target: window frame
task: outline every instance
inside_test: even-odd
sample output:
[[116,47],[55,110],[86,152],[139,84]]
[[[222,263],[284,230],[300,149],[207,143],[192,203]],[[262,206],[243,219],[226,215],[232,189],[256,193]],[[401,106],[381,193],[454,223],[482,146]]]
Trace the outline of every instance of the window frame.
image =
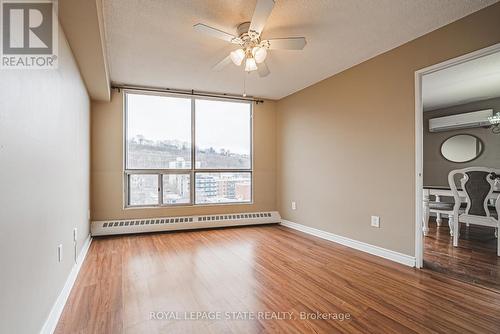
[[[134,89],[125,89],[123,92],[123,107],[122,111],[123,119],[123,136],[122,140],[123,146],[123,208],[128,209],[161,208],[212,206],[239,205],[249,205],[254,204],[254,176],[253,169],[254,163],[253,126],[253,109],[254,105],[252,101],[223,98],[202,96],[194,94],[182,94],[132,90]],[[127,96],[130,95],[146,95],[172,97],[189,99],[191,102],[191,168],[187,169],[127,169],[128,151],[127,135],[128,127],[128,113]],[[250,109],[250,168],[246,169],[223,168],[219,169],[196,168],[196,117],[195,100],[206,100],[243,103],[249,105]],[[249,173],[250,177],[250,201],[239,201],[224,203],[208,203],[196,204],[196,173]],[[131,205],[129,189],[130,183],[130,175],[136,175],[149,174],[158,175],[158,204],[154,205]],[[189,175],[190,185],[190,199],[189,203],[185,203],[167,204],[163,203],[163,175],[176,174]]]

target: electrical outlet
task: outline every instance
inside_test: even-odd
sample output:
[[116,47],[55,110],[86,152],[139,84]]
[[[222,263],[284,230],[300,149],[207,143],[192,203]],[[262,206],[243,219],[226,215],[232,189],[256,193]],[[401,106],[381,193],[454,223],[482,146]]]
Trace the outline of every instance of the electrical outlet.
[[76,226],[73,230],[73,235],[74,253],[74,260],[76,264],[77,262],[77,255],[78,257],[77,250],[77,242],[78,238],[77,229]]
[[374,227],[379,228],[380,226],[380,217],[378,216],[371,216],[371,226]]
[[60,246],[59,244],[57,248],[58,252],[58,262],[62,262],[63,252],[63,246],[61,243]]
[[296,203],[297,202],[293,201],[292,200],[291,205],[292,210],[296,210],[297,208]]

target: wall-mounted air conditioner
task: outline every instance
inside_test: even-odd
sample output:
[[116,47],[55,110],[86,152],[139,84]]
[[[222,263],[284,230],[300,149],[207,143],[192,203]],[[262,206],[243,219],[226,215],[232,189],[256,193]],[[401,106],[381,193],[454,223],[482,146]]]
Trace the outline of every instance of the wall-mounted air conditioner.
[[493,109],[486,109],[488,110],[483,110],[460,114],[436,118],[430,119],[429,122],[429,132],[437,132],[453,130],[458,129],[473,128],[486,126],[490,126],[491,124],[487,118],[493,115]]

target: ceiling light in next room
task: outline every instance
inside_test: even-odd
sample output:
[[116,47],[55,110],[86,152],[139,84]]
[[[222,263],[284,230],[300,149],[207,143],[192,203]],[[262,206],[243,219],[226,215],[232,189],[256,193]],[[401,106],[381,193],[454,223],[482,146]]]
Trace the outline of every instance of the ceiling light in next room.
[[500,124],[500,112],[497,112],[495,115],[488,117],[489,122],[492,124]]
[[488,117],[489,122],[492,124],[492,132],[496,134],[500,134],[500,112],[497,112],[495,115]]

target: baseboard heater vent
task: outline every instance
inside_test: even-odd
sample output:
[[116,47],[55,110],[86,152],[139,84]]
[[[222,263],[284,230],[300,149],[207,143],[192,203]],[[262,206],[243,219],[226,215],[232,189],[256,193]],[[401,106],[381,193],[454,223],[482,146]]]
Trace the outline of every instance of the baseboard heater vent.
[[96,221],[91,222],[91,232],[93,236],[122,234],[154,232],[174,230],[193,229],[232,226],[280,223],[282,219],[277,211],[270,211],[268,212],[262,212],[229,214],[207,215],[193,216],[171,217],[122,220]]

